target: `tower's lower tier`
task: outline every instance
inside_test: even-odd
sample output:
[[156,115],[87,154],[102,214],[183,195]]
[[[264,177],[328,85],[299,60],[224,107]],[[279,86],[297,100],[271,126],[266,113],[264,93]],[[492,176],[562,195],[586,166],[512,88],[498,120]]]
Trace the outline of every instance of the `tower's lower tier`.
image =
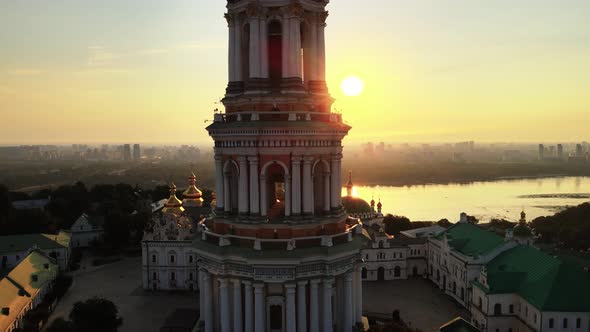
[[283,250],[257,250],[234,246],[219,246],[206,241],[196,240],[193,244],[198,253],[201,325],[201,331],[254,331],[258,332],[269,331],[293,332],[300,331],[353,331],[362,321],[362,287],[360,249],[364,240],[361,234],[356,234],[348,242],[326,247],[304,248],[287,251]]

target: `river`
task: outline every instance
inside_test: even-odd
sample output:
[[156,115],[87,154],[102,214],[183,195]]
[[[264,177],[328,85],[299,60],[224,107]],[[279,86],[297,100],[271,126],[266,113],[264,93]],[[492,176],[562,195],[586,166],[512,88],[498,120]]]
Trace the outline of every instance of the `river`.
[[435,221],[446,218],[452,222],[457,221],[461,212],[476,216],[482,222],[487,222],[492,218],[502,218],[514,221],[518,220],[520,211],[525,210],[529,221],[539,216],[551,215],[565,207],[577,205],[590,200],[590,177],[552,177],[548,178],[507,180],[483,182],[475,182],[464,184],[435,184],[408,186],[355,186],[354,193],[369,202],[373,196],[377,200],[381,198],[384,214],[388,213],[405,216],[414,221]]

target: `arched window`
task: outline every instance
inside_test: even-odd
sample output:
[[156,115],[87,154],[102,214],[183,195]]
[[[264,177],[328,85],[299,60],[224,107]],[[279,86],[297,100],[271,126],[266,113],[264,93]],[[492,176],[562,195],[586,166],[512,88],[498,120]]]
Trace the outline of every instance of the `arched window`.
[[567,328],[568,328],[568,320],[569,319],[565,318],[563,320],[563,325],[562,325],[564,329]]
[[514,313],[514,306],[515,305],[511,304],[509,306],[509,313],[512,313],[510,314]]
[[502,308],[500,303],[496,303],[494,306],[494,315],[501,315],[502,313]]
[[156,263],[156,255],[154,254],[152,254],[152,263]]
[[192,282],[193,278],[193,274],[191,271],[189,274],[189,280],[191,280]]
[[581,328],[581,320],[582,319],[578,318],[576,320],[576,327],[577,329]]
[[157,280],[157,273],[155,272],[153,272],[152,278],[153,280]]
[[367,277],[367,269],[363,267],[361,271],[363,272],[361,272],[362,274],[362,279],[366,279]]
[[549,328],[554,328],[554,320],[555,319],[551,318],[549,320]]
[[282,41],[282,25],[280,21],[274,20],[268,24],[268,65],[269,77],[271,82],[271,86],[276,89],[280,89],[281,81],[283,74],[282,70],[283,66]]
[[189,263],[193,263],[193,255],[189,255]]
[[395,266],[394,271],[394,276],[396,277],[400,277],[401,275],[401,268],[399,266]]
[[170,276],[170,280],[175,280],[175,272],[171,272]]

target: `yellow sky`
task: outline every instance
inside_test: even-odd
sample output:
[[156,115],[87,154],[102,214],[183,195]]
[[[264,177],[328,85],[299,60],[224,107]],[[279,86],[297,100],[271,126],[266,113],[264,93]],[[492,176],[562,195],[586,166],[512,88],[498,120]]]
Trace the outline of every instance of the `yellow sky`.
[[[590,3],[583,0],[556,1],[546,0],[496,1],[484,4],[467,0],[417,0],[412,2],[376,0],[375,6],[359,6],[357,1],[335,0],[329,7],[330,15],[327,33],[328,83],[336,102],[335,106],[353,127],[347,142],[381,140],[392,143],[472,140],[485,141],[586,141],[590,116],[590,27],[585,20],[590,14]],[[58,0],[48,3],[26,0],[0,3],[0,125],[0,144],[43,143],[211,143],[203,128],[226,89],[226,25],[222,17],[224,3],[200,4],[187,0],[159,2],[105,0],[98,3]],[[340,90],[341,80],[355,74],[365,82],[365,91],[358,97],[345,97]]]

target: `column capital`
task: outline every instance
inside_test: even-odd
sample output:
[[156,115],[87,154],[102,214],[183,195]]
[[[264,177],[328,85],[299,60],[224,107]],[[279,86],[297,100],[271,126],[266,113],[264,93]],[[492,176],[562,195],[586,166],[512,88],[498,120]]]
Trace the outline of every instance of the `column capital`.
[[247,156],[247,160],[252,164],[253,163],[257,163],[259,160],[258,156]]
[[303,158],[303,162],[306,164],[310,164],[316,159],[312,156],[304,156]]
[[322,282],[322,280],[320,279],[314,279],[310,280],[310,285],[312,286],[316,286]]
[[292,155],[291,159],[292,163],[300,164],[299,163],[301,162],[302,158],[302,156],[300,155]]
[[240,286],[241,284],[241,280],[239,279],[231,279],[231,281],[234,285],[235,286]]
[[223,288],[227,287],[228,284],[227,279],[223,278],[218,278],[219,284],[220,287]]
[[284,286],[288,293],[293,293],[295,292],[296,284],[285,284]]
[[333,153],[331,154],[332,160],[339,160],[343,158],[343,157],[342,153]]
[[252,282],[249,280],[242,280],[241,282],[246,286],[252,286]]
[[344,281],[347,282],[352,282],[353,278],[353,276],[352,272],[347,272],[344,276]]
[[217,155],[217,153],[214,157],[215,160],[219,162],[223,161],[223,156],[221,155]]
[[253,286],[255,290],[256,293],[262,293],[264,289],[264,283],[255,283],[257,284],[253,284]]
[[327,286],[333,284],[334,284],[335,280],[334,278],[325,278],[327,279],[323,279],[323,284],[325,284]]
[[235,159],[237,159],[239,163],[246,163],[247,159],[247,157],[242,155],[239,156]]
[[297,284],[299,286],[303,286],[307,285],[308,281],[306,280],[302,281],[298,281]]

